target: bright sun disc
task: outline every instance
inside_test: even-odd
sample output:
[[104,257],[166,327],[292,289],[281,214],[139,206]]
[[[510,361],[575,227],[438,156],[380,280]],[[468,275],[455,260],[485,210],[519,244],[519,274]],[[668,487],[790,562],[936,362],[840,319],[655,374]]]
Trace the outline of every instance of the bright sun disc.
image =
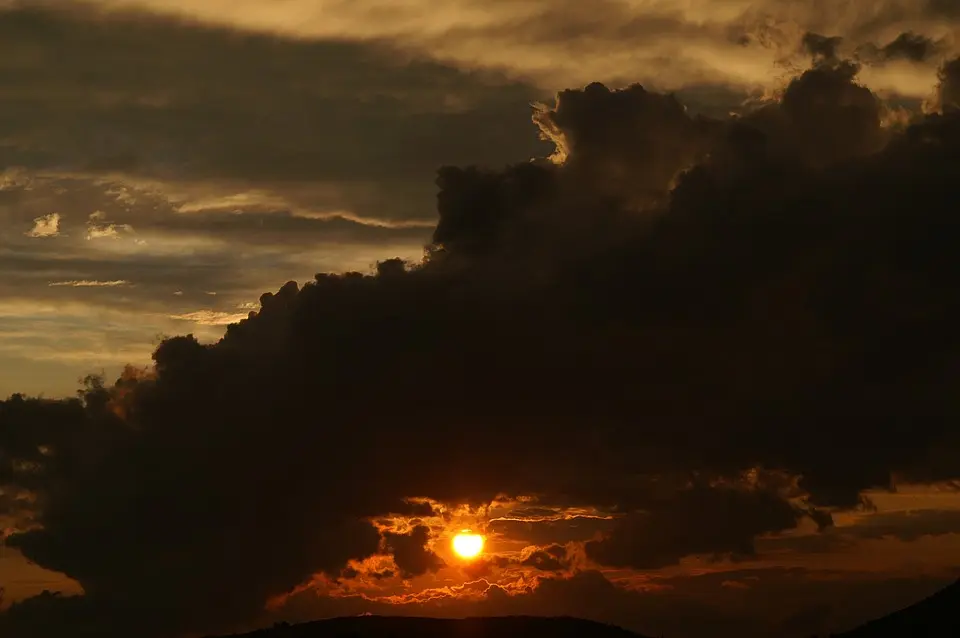
[[477,556],[481,553],[484,543],[484,536],[467,532],[463,532],[454,536],[452,544],[454,552],[461,557],[469,559]]

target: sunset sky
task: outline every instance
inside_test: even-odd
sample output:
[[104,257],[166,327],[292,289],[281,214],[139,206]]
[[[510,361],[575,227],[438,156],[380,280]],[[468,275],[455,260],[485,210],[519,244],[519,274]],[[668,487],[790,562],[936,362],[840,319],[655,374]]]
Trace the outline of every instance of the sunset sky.
[[[0,436],[1,628],[24,638],[55,636],[79,622],[145,638],[169,638],[365,612],[408,615],[562,614],[586,617],[669,638],[799,636],[846,628],[914,601],[960,577],[960,226],[954,219],[960,171],[960,4],[944,0],[0,0],[0,398]],[[469,560],[452,552],[452,538],[465,529],[485,537],[483,551]]]

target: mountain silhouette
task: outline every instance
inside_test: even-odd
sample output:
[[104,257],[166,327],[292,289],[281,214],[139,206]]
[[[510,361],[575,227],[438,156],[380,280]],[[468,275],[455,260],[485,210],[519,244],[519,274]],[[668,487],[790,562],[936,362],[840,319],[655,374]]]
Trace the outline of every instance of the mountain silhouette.
[[868,623],[848,632],[836,635],[837,638],[957,638],[960,634],[960,580],[913,605]]
[[611,625],[566,617],[533,617],[523,616],[501,617],[479,617],[454,620],[410,617],[360,616],[339,618],[294,625],[278,624],[272,628],[224,638],[645,638],[639,635]]

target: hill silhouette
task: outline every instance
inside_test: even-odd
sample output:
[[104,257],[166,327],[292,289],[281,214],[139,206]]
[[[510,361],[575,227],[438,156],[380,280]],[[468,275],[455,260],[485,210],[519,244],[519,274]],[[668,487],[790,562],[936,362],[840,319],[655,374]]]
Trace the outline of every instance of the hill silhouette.
[[294,625],[280,624],[270,628],[224,638],[531,638],[645,638],[638,634],[613,626],[590,621],[566,617],[535,617],[523,616],[501,617],[480,617],[461,619],[442,619],[411,617],[361,616],[338,618]]
[[954,638],[960,635],[960,580],[918,603],[865,624],[853,630],[836,636],[838,638]]

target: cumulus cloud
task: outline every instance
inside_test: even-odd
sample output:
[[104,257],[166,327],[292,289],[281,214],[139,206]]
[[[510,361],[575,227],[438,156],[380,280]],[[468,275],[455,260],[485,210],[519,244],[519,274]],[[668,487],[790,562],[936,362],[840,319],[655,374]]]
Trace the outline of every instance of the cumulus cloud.
[[838,55],[838,50],[844,38],[838,36],[826,36],[818,33],[808,32],[802,37],[802,45],[805,51],[814,58],[814,60],[819,62],[836,60]]
[[60,232],[60,226],[61,216],[57,213],[50,214],[34,219],[34,227],[25,234],[29,237],[36,238],[46,238],[59,236]]
[[627,199],[627,204],[642,204],[654,200],[668,192],[676,175],[682,170],[689,168],[704,150],[711,130],[710,122],[702,118],[691,118],[675,96],[652,93],[637,84],[622,90],[612,91],[602,84],[592,83],[582,90],[570,90],[559,93],[554,108],[538,107],[534,118],[544,138],[556,145],[555,161],[563,162],[568,173],[579,173],[594,188],[611,197]]
[[939,74],[939,83],[937,89],[937,105],[940,110],[945,111],[956,111],[960,106],[960,57],[946,62],[941,68]]
[[423,525],[417,525],[408,534],[400,534],[386,531],[383,536],[385,546],[392,554],[401,577],[408,578],[436,571],[445,565],[443,560],[427,547],[430,536],[430,531],[428,527]]
[[[755,553],[755,537],[789,531],[809,519],[825,529],[833,512],[862,506],[864,489],[891,487],[891,472],[918,482],[960,478],[952,424],[960,415],[953,355],[959,354],[955,245],[960,239],[950,208],[960,165],[960,117],[951,112],[920,117],[902,133],[882,128],[879,98],[857,81],[857,64],[825,57],[787,85],[780,99],[730,120],[693,116],[675,98],[635,86],[618,91],[596,84],[560,93],[555,104],[535,109],[535,124],[557,145],[556,157],[502,168],[444,167],[438,173],[437,227],[421,262],[386,259],[371,273],[320,274],[304,285],[289,281],[209,346],[189,335],[167,338],[155,349],[151,374],[90,383],[76,401],[13,400],[3,403],[1,482],[36,494],[38,528],[19,531],[7,541],[32,561],[78,580],[84,597],[28,602],[4,618],[27,637],[32,613],[60,606],[62,617],[120,635],[204,631],[256,619],[266,601],[322,578],[337,579],[356,564],[387,551],[404,577],[442,569],[427,525],[384,531],[374,521],[410,511],[410,498],[480,506],[503,494],[600,512],[615,522],[582,546],[594,565],[654,569],[694,557],[743,557]],[[546,542],[521,560],[545,575],[570,557]],[[516,585],[536,595],[571,595],[559,578]],[[472,597],[503,597],[505,590],[486,584],[469,589]],[[160,604],[163,620],[146,629],[137,619]],[[620,596],[601,575],[596,588]],[[599,575],[583,572],[567,580],[586,581]]]
[[121,232],[130,233],[134,232],[133,227],[128,224],[118,224],[106,221],[106,214],[101,211],[96,211],[88,217],[86,239],[88,240],[108,238],[109,239],[119,239],[121,236]]

